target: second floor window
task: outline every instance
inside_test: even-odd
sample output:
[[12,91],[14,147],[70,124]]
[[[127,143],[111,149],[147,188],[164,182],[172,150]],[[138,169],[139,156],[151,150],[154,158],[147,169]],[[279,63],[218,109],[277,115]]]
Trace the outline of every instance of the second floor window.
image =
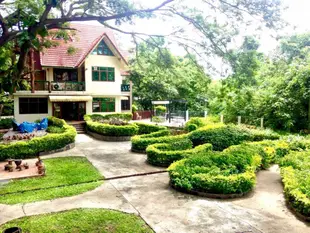
[[107,67],[92,67],[92,81],[107,81],[114,82],[115,80],[115,68]]

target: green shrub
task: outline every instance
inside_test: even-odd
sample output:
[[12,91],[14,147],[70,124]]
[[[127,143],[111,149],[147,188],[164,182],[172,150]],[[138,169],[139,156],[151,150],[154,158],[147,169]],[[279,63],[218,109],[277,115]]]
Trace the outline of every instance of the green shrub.
[[310,179],[309,170],[297,170],[290,166],[288,167],[281,167],[281,173],[282,181],[284,185],[284,191],[286,199],[293,208],[299,213],[306,217],[310,217]]
[[213,149],[217,151],[220,151],[232,145],[236,145],[241,143],[242,142],[247,140],[251,140],[251,135],[248,131],[241,129],[238,128],[234,126],[229,126],[225,125],[218,123],[220,124],[217,124],[206,126],[194,131],[189,134],[189,139],[193,142],[194,146],[201,145],[201,144],[210,143],[213,145]]
[[157,106],[154,108],[157,114],[161,115],[165,113],[166,111],[166,107],[161,105],[160,105],[158,106]]
[[84,120],[87,121],[92,120],[96,122],[97,121],[109,120],[115,118],[120,119],[126,121],[130,121],[132,118],[132,113],[111,113],[113,114],[108,114],[104,115],[98,114],[86,115],[84,116]]
[[106,136],[132,136],[137,134],[138,130],[138,126],[134,125],[136,124],[121,125],[121,126],[105,124],[99,123],[100,122],[86,121],[87,129],[93,132]]
[[161,143],[149,145],[146,150],[147,156],[147,160],[150,164],[162,166],[169,166],[171,163],[176,161],[198,153],[200,152],[204,152],[212,150],[212,145],[210,144],[206,144],[198,146],[194,148],[192,148],[192,142],[188,139],[182,139],[171,143]]
[[12,128],[12,120],[14,119],[10,118],[3,118],[5,119],[0,119],[0,129],[7,129]]
[[199,128],[198,127],[196,124],[188,124],[185,129],[189,132],[191,132]]
[[66,132],[64,131],[66,130],[62,127],[56,126],[48,126],[47,130],[45,130],[49,133],[54,133],[58,134]]
[[109,124],[97,122],[98,121],[112,119],[116,118],[116,116],[120,116],[116,119],[121,119],[125,120],[127,118],[131,115],[131,117],[133,115],[129,113],[130,114],[125,113],[127,114],[114,114],[102,115],[98,114],[90,115],[86,115],[85,114],[84,119],[86,122],[86,126],[88,130],[105,136],[132,136],[137,134],[138,132],[138,127],[136,124],[116,125]]
[[145,152],[147,147],[150,145],[158,143],[168,143],[173,142],[176,140],[186,139],[187,135],[167,136],[159,136],[163,134],[169,135],[170,132],[167,130],[163,130],[161,131],[155,132],[151,134],[142,135],[140,136],[136,136],[132,137],[131,141],[132,143],[132,150],[135,151]]
[[132,105],[132,112],[134,112],[138,111],[138,109],[137,105],[133,104]]
[[190,118],[190,120],[186,122],[185,126],[185,130],[189,131],[190,132],[194,130],[190,130],[189,126],[190,128],[193,123],[195,126],[196,124],[197,128],[200,128],[204,126],[211,125],[215,123],[219,123],[219,118],[217,117],[211,116],[207,116],[209,117],[194,117]]
[[7,144],[0,144],[0,161],[3,161],[9,158],[19,159],[23,159],[28,158],[35,156],[40,152],[49,151],[62,148],[71,143],[75,142],[76,131],[74,127],[69,125],[63,120],[53,117],[48,117],[49,125],[54,126],[62,127],[66,130],[62,133],[58,134],[48,134],[45,136],[40,137],[36,137],[28,141],[22,141],[14,142]]
[[233,145],[237,145],[245,141],[258,141],[266,139],[278,139],[279,137],[278,135],[268,131],[251,129],[251,130],[244,127],[240,127],[232,125],[225,125],[220,123],[216,123],[216,124],[205,126],[194,131],[189,134],[189,138],[195,146],[207,143],[211,143],[213,146],[213,150],[220,151]]
[[142,123],[136,123],[138,122],[134,123],[139,127],[138,133],[139,135],[144,134],[148,134],[158,131],[167,129],[168,128],[164,126],[160,126],[152,124]]
[[256,169],[261,165],[261,157],[257,155],[254,147],[250,147],[246,144],[232,147],[222,152],[206,152],[191,156],[185,159],[172,163],[168,169],[171,183],[178,188],[189,191],[195,190],[208,193],[223,194],[237,194],[249,192],[254,187],[256,179],[255,174]]

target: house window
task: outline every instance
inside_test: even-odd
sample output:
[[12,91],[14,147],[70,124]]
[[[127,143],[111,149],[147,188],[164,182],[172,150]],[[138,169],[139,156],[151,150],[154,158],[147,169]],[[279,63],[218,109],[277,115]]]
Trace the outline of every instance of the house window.
[[78,81],[78,74],[77,69],[54,69],[54,81],[59,81],[57,82],[66,81]]
[[128,100],[121,100],[121,110],[130,110],[130,100],[128,96]]
[[47,98],[19,98],[19,113],[22,114],[47,114],[48,112],[48,102]]
[[92,54],[95,55],[99,55],[114,56],[113,52],[110,49],[104,41],[103,39],[93,51]]
[[93,101],[93,112],[115,112],[115,98],[94,98]]
[[115,68],[107,67],[92,67],[92,81],[105,81],[114,82],[115,80]]

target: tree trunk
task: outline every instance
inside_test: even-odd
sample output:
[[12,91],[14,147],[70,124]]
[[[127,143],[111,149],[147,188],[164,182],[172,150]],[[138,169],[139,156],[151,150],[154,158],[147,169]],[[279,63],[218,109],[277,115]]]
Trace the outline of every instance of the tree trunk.
[[4,108],[4,105],[2,104],[0,104],[0,116],[1,118],[2,114]]
[[309,97],[308,104],[308,130],[310,130],[310,99]]

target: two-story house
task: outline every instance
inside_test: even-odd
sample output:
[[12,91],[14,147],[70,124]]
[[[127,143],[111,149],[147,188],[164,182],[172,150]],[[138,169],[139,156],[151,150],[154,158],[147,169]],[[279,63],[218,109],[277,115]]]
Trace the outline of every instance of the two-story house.
[[90,25],[79,23],[71,23],[71,27],[75,29],[75,35],[65,42],[63,38],[57,37],[51,39],[58,41],[59,46],[47,49],[40,53],[36,53],[32,55],[34,62],[34,68],[39,71],[35,73],[35,78],[30,82],[31,90],[19,91],[14,92],[14,112],[15,118],[18,122],[29,121],[34,121],[49,116],[53,116],[70,121],[76,121],[83,120],[84,114],[101,114],[127,111],[131,111],[132,95],[131,83],[124,83],[124,78],[127,62],[123,54],[117,46],[114,36],[112,31],[101,25]]

